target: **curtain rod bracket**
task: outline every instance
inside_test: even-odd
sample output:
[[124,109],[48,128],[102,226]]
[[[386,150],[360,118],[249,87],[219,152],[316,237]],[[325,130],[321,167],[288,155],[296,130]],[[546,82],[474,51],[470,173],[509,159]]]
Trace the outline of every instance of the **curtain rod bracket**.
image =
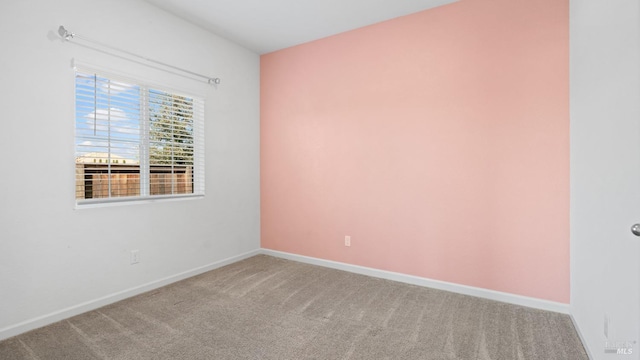
[[61,25],[58,30],[58,34],[65,40],[68,41],[74,37],[74,34],[68,31]]

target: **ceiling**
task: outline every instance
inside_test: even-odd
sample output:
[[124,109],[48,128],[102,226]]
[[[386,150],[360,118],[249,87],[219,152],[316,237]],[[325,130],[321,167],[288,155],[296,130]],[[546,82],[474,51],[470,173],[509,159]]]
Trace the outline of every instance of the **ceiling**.
[[458,0],[146,0],[146,1],[258,53],[263,54],[358,28],[457,1]]

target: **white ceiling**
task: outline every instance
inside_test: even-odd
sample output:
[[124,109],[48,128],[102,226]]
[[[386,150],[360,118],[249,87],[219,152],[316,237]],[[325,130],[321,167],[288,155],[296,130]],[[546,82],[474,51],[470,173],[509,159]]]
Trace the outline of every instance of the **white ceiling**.
[[246,47],[260,54],[266,53],[322,38],[350,30],[457,1],[458,0],[147,0],[148,2]]

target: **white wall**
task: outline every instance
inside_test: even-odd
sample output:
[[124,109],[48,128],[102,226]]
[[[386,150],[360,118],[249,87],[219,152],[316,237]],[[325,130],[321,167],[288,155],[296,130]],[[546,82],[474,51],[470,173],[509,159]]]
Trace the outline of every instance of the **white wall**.
[[[3,0],[0,4],[0,156],[2,166],[0,176],[0,339],[215,266],[226,259],[235,259],[259,250],[259,55],[187,23],[141,0]],[[194,71],[221,77],[223,82],[216,88],[208,88],[206,95],[206,195],[205,199],[89,209],[74,210],[74,82],[70,59],[75,58],[107,67],[116,67],[129,73],[137,71],[135,65],[77,45],[60,41],[56,34],[59,25],[85,36]],[[129,265],[129,259],[131,249],[141,250],[141,264]]]
[[618,355],[622,358],[640,359],[638,339],[640,296],[640,239],[631,235],[630,226],[640,221],[640,5],[637,0],[571,0],[571,222],[571,311],[593,359],[604,359],[619,356],[605,354],[605,342],[631,342],[634,348],[632,355]]

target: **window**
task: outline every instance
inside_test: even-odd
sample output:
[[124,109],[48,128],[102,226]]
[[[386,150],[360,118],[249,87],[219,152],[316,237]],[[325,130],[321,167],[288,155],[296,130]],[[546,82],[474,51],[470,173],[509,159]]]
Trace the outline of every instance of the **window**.
[[76,200],[77,205],[95,203],[204,195],[204,100],[195,97],[104,74],[78,70],[75,76],[76,92],[75,138]]

